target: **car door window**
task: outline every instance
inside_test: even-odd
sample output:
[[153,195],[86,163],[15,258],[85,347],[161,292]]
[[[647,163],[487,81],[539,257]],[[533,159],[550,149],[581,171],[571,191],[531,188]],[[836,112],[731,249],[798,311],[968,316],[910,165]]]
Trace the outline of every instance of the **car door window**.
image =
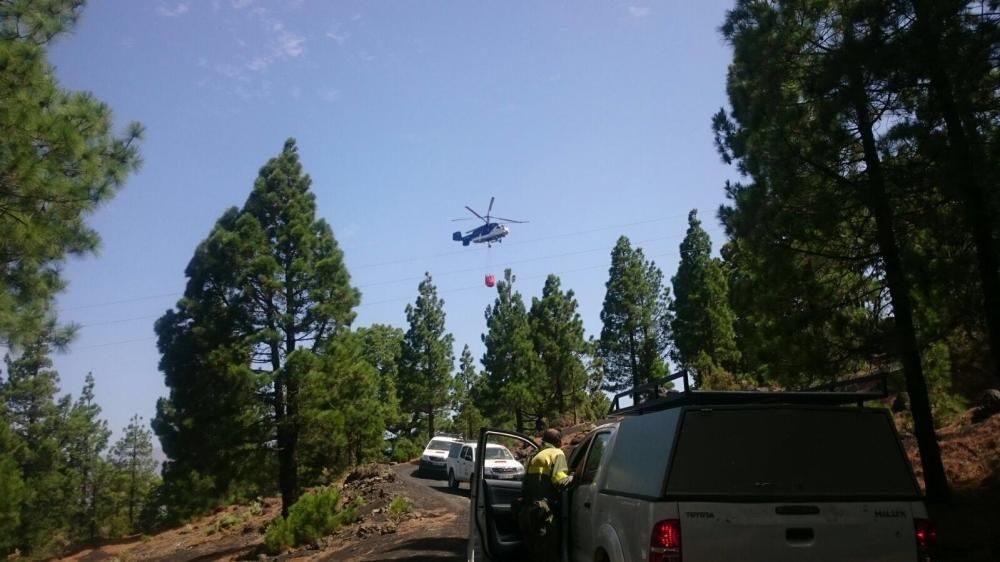
[[579,474],[583,460],[586,456],[586,452],[594,436],[588,436],[571,451],[568,462],[570,472],[574,474]]
[[587,455],[582,475],[581,474],[580,484],[587,484],[592,482],[596,476],[604,452],[611,435],[610,432],[603,432],[596,435],[593,439]]
[[467,447],[465,447],[462,451],[461,456],[463,459],[471,461],[472,459],[471,448]]

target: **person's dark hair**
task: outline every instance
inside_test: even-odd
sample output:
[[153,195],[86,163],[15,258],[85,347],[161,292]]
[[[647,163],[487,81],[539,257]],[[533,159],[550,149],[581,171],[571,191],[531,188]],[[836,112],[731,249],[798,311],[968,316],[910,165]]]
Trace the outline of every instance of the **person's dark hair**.
[[543,442],[551,444],[557,447],[561,446],[561,433],[558,429],[550,428],[543,433],[542,438]]

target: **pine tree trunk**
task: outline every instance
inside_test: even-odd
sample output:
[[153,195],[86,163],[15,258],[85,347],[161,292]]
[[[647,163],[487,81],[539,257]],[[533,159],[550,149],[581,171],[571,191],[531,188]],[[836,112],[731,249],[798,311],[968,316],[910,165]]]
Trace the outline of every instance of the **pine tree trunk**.
[[[637,358],[637,353],[635,347],[634,333],[629,333],[629,347],[632,384],[632,389],[636,388],[640,385],[639,378],[639,368]],[[637,399],[633,394],[633,400]]]
[[[298,412],[299,374],[290,371],[286,362],[281,377],[283,382],[285,393],[283,402],[285,417],[278,425],[279,455],[279,485],[282,496],[282,513],[286,518],[289,509],[298,499],[297,463],[298,425]],[[296,347],[296,334],[294,322],[296,307],[293,296],[293,281],[289,262],[285,266],[285,303],[288,320],[283,327],[285,332],[284,353],[286,358],[294,352]],[[278,366],[280,359],[278,345],[272,345],[272,364]]]
[[972,149],[978,136],[974,126],[970,126],[967,136],[956,100],[956,93],[945,70],[939,46],[940,33],[932,6],[926,1],[915,3],[920,35],[924,40],[925,54],[931,81],[932,96],[945,122],[952,164],[951,171],[961,193],[966,221],[970,227],[976,248],[976,257],[984,303],[984,307],[993,371],[1000,378],[1000,272],[997,247],[994,237],[991,216],[991,202],[981,182],[981,171],[982,155]]
[[131,451],[130,483],[129,486],[129,502],[128,509],[129,527],[131,533],[135,528],[134,509],[136,503],[137,487],[137,453],[136,446],[133,444]]
[[563,394],[563,389],[562,372],[558,370],[555,379],[555,390],[557,398],[557,403],[558,415],[561,417],[565,411],[565,400]]
[[430,407],[427,411],[428,415],[429,439],[433,438],[435,434],[434,412],[434,408]]
[[279,470],[279,488],[282,498],[282,516],[287,518],[289,509],[297,501],[296,436],[291,426],[293,422],[292,416],[294,410],[291,404],[292,393],[289,373],[282,372],[278,347],[278,343],[272,343],[271,348],[271,355],[272,369],[275,374],[274,391],[274,401]]
[[922,369],[921,360],[912,313],[909,284],[906,278],[894,229],[894,217],[885,183],[869,114],[867,97],[861,86],[860,72],[856,69],[851,71],[851,87],[858,128],[862,139],[868,184],[868,191],[865,195],[876,224],[876,239],[883,262],[894,315],[894,322],[907,388],[910,398],[915,432],[923,468],[927,496],[930,501],[937,502],[947,501],[949,494],[948,484],[936,438],[926,382]]
[[515,408],[515,418],[516,432],[524,434],[524,425],[523,412],[519,406]]
[[275,411],[276,417],[279,470],[279,487],[282,498],[282,516],[287,518],[289,509],[297,501],[295,476],[290,469],[294,451],[291,450],[290,437],[288,429],[288,418],[285,407],[286,407],[284,377],[280,376],[275,383]]

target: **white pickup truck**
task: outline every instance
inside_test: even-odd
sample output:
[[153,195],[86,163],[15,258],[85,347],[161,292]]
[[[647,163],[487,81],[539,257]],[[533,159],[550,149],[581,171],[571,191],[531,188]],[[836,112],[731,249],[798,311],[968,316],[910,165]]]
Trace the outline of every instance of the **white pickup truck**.
[[[575,480],[562,499],[563,560],[574,562],[699,562],[730,560],[745,562],[840,561],[929,561],[936,536],[891,418],[885,409],[862,408],[859,403],[882,394],[859,392],[706,392],[689,391],[673,393],[610,412],[618,418],[595,429],[573,450],[568,461]],[[471,487],[472,506],[468,560],[515,561],[524,553],[511,505],[520,494],[520,483],[474,478]],[[498,439],[519,439],[534,446],[530,438],[510,431],[483,429],[478,448]]]
[[[521,480],[524,475],[524,466],[519,462],[515,458],[505,446],[491,443],[487,445],[485,452],[484,472],[489,479],[508,480]],[[458,489],[461,482],[469,482],[475,469],[476,442],[465,443],[456,456],[448,456],[447,465],[449,488]]]

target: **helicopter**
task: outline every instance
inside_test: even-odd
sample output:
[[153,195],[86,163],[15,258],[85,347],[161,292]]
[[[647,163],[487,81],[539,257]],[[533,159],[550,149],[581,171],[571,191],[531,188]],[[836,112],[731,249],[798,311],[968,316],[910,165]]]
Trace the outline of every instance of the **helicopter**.
[[[528,223],[524,221],[494,217],[490,215],[496,197],[491,198],[485,218],[467,205],[465,208],[485,223],[464,233],[460,231],[453,233],[452,240],[462,242],[463,246],[468,246],[472,243],[486,243],[489,248],[494,242],[499,243],[510,233],[510,229],[505,225],[512,223]],[[454,219],[453,221],[472,220],[468,218]]]

